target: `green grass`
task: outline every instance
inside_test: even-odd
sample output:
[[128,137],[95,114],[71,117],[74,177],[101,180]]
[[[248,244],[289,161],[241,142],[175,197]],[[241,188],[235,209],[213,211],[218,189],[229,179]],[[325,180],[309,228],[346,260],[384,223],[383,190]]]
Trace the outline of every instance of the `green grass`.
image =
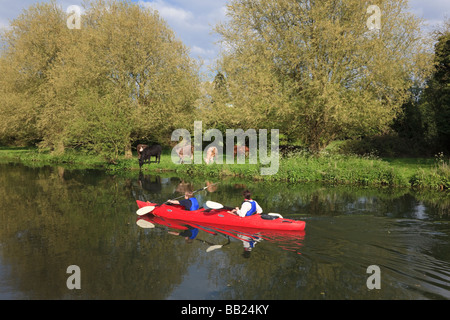
[[396,171],[400,175],[407,177],[409,182],[413,187],[432,186],[441,189],[448,189],[450,182],[450,168],[449,161],[444,159],[443,157],[438,157],[434,158],[389,158],[385,159]]
[[[208,177],[224,177],[228,176],[241,177],[247,179],[269,181],[284,181],[296,183],[317,182],[324,182],[330,184],[350,184],[366,186],[423,188],[439,190],[450,188],[450,168],[449,161],[442,158],[436,159],[406,158],[389,158],[383,159],[372,157],[365,157],[350,155],[324,155],[316,157],[305,154],[300,154],[280,159],[278,172],[274,175],[261,175],[261,168],[268,167],[260,164],[227,164],[224,158],[224,164],[177,164],[172,162],[170,151],[166,150],[162,155],[160,163],[145,164],[142,169],[143,173],[172,172],[185,175]],[[115,164],[107,163],[102,157],[71,151],[61,155],[53,155],[49,153],[44,153],[32,148],[0,148],[0,162],[6,162],[10,161],[23,163],[29,166],[56,165],[80,168],[101,168],[115,174],[140,170],[136,155],[131,159],[120,158]]]
[[73,151],[69,151],[61,155],[57,155],[46,152],[41,152],[36,148],[24,148],[0,147],[0,162],[20,162],[28,166],[36,167],[48,165],[55,165],[68,166],[80,168],[93,168],[97,167],[100,168],[105,167],[105,159],[101,157],[93,155],[87,155],[83,153]]

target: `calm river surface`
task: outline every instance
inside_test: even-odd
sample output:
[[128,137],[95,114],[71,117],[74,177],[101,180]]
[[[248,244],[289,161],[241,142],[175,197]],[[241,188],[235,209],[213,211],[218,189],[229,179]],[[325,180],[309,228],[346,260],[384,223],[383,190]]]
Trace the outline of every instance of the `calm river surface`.
[[[417,192],[401,189],[376,189],[349,187],[328,187],[312,184],[269,184],[230,179],[196,194],[200,204],[210,199],[230,206],[240,205],[243,188],[249,188],[265,212],[279,212],[286,218],[306,220],[306,233],[291,237],[277,237],[261,240],[254,235],[253,249],[245,252],[245,237],[200,231],[195,241],[188,242],[181,236],[170,234],[174,230],[162,225],[148,230],[137,225],[136,199],[160,202],[180,196],[187,186],[196,190],[219,180],[182,179],[168,175],[155,176],[130,173],[126,176],[113,176],[97,170],[73,170],[55,167],[31,168],[16,164],[0,164],[0,299],[91,299],[216,300],[389,299],[450,299],[450,194],[441,192]],[[71,265],[79,266],[81,289],[68,290],[67,282],[72,273],[66,270]],[[379,266],[379,289],[369,289],[367,283],[372,274],[367,272],[368,266]],[[212,245],[224,245],[216,250],[207,251]]]

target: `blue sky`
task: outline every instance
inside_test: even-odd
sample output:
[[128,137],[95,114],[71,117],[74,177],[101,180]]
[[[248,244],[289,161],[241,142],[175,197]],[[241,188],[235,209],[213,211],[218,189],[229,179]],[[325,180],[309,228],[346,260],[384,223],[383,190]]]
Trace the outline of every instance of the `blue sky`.
[[[225,19],[227,0],[132,0],[146,6],[151,6],[156,9],[183,42],[190,47],[192,57],[203,59],[205,65],[210,65],[217,56],[218,50],[218,46],[214,44],[218,39],[216,35],[212,34],[212,27]],[[446,16],[450,19],[450,0],[410,0],[411,11],[428,22],[430,26],[434,26],[439,23],[442,23]],[[37,2],[37,0],[0,0],[0,27],[4,27],[8,25],[8,21],[18,16],[22,10],[32,4]],[[56,0],[65,9],[72,5],[82,5],[83,0]]]

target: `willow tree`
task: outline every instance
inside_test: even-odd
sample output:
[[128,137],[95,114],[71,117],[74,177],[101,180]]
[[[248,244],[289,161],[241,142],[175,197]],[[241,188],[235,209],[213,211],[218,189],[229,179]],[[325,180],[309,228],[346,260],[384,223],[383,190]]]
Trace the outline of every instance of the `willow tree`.
[[[39,105],[35,121],[41,147],[63,152],[66,147],[81,148],[103,154],[112,160],[131,147],[132,142],[139,139],[167,142],[173,130],[186,124],[197,97],[198,75],[197,66],[189,56],[188,50],[156,12],[129,1],[106,1],[98,0],[85,3],[84,13],[79,17],[81,26],[72,29],[67,26],[68,15],[54,3],[35,6],[44,9],[32,14],[34,6],[13,22],[12,27],[5,38],[8,44],[2,57],[16,61],[16,68],[8,71],[19,76],[28,60],[34,62],[34,56],[19,55],[13,50],[15,42],[21,42],[25,36],[30,39],[24,42],[27,52],[35,50],[35,43],[46,42],[49,34],[57,45],[46,69],[40,68],[32,73],[36,80],[44,69],[45,81],[36,83],[40,90],[30,91],[31,84],[23,83],[24,89],[34,100],[30,100],[30,110]],[[49,12],[55,12],[54,24],[50,25],[44,22],[49,19]],[[17,81],[10,86],[13,93],[18,93]],[[45,60],[46,55],[38,58]]]
[[421,21],[407,11],[407,0],[380,0],[376,1],[344,0],[275,0],[271,1],[253,0],[232,0],[228,7],[228,20],[217,26],[216,30],[221,37],[223,48],[218,67],[225,75],[234,110],[230,117],[255,127],[268,126],[278,128],[291,139],[299,139],[313,151],[318,151],[337,137],[353,137],[381,132],[386,129],[401,109],[402,104],[408,96],[408,90],[414,81],[421,81],[428,71],[431,57],[426,40],[421,34]]
[[42,136],[38,129],[38,125],[43,109],[46,104],[46,90],[48,83],[48,75],[63,45],[62,40],[68,35],[68,28],[63,24],[64,18],[64,12],[57,8],[54,3],[49,4],[37,4],[26,9],[16,19],[12,21],[9,27],[2,31],[1,38],[2,48],[0,52],[0,135],[2,139],[10,142],[27,143],[40,140]]

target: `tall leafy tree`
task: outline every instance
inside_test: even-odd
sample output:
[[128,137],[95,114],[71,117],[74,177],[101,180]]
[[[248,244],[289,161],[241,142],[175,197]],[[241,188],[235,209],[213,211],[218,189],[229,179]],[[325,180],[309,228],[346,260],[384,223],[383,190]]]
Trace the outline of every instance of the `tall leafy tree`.
[[55,2],[43,4],[36,4],[23,11],[21,15],[11,22],[10,26],[2,32],[1,37],[2,49],[0,53],[0,109],[1,113],[0,122],[0,134],[3,139],[12,142],[16,141],[20,143],[39,141],[42,137],[42,133],[38,128],[42,113],[46,103],[46,91],[49,81],[49,74],[64,44],[63,40],[68,34],[68,29],[64,23],[64,13],[57,7]]
[[[433,32],[433,38],[435,39],[434,52],[434,60],[432,73],[426,82],[426,86],[418,87],[413,88],[413,98],[403,105],[404,113],[397,119],[393,128],[399,136],[410,140],[421,154],[432,155],[441,152],[450,152],[450,144],[450,20],[447,20],[442,26]],[[410,145],[409,150],[412,151]]]
[[[233,0],[228,7],[228,20],[215,28],[222,38],[223,53],[218,66],[225,76],[235,110],[229,121],[255,127],[277,127],[292,139],[299,139],[314,152],[319,151],[335,138],[356,137],[381,132],[386,129],[401,109],[401,105],[409,96],[409,89],[414,81],[422,81],[427,72],[431,57],[425,40],[420,31],[421,21],[407,11],[407,0],[381,0],[377,1],[343,0],[275,0],[271,1],[251,0]],[[371,5],[378,5],[379,28],[369,30],[368,25],[376,11],[367,11]]]
[[437,42],[435,46],[435,68],[431,77],[428,82],[428,87],[427,87],[421,104],[423,109],[427,111],[427,114],[431,114],[431,119],[427,122],[428,126],[427,134],[428,142],[434,143],[438,151],[450,152],[450,20],[447,20],[442,30],[436,30]]
[[[100,153],[113,160],[131,148],[131,143],[139,139],[148,139],[165,143],[170,139],[170,134],[174,129],[192,122],[190,118],[198,95],[198,67],[190,56],[187,48],[154,10],[148,9],[130,1],[86,1],[79,29],[68,29],[66,21],[68,15],[53,3],[33,6],[13,22],[11,29],[4,38],[6,43],[0,64],[16,77],[21,77],[29,62],[38,65],[27,83],[21,83],[23,90],[28,95],[23,98],[30,102],[23,112],[37,110],[28,117],[34,116],[34,125],[40,141],[40,147],[62,152],[68,147],[84,149]],[[17,81],[9,84],[11,96],[10,116],[17,117],[15,109],[20,102],[21,92]],[[29,55],[17,53],[15,43],[22,43]],[[42,52],[35,52],[36,46],[43,47]],[[8,60],[14,61],[14,67],[8,67]]]

